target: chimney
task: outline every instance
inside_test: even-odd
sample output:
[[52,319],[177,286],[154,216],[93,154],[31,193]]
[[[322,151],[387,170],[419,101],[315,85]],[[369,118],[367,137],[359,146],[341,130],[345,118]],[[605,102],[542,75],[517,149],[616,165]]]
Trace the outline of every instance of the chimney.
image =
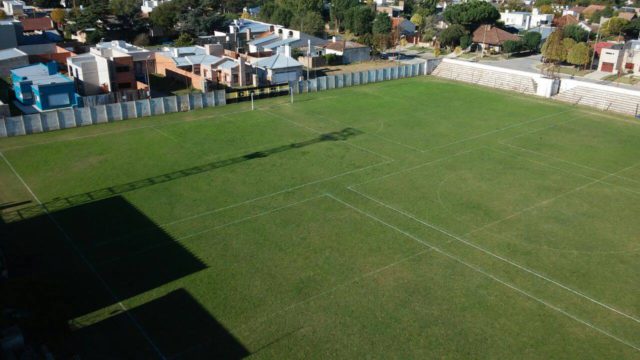
[[284,45],[284,55],[288,57],[291,57],[291,47],[288,43],[287,45]]
[[239,59],[238,76],[239,86],[245,86],[247,85],[246,80],[246,65],[244,59]]
[[209,55],[221,57],[224,55],[224,49],[222,45],[220,44],[206,44],[205,46],[204,44],[205,52],[208,56]]
[[179,50],[178,48],[174,48],[173,47],[172,52],[173,57],[179,57],[180,53],[179,54]]
[[337,42],[337,40],[336,36],[333,36],[332,38],[332,42],[335,43]]
[[250,28],[247,28],[246,31],[246,37],[247,41],[250,41],[252,38],[252,32]]

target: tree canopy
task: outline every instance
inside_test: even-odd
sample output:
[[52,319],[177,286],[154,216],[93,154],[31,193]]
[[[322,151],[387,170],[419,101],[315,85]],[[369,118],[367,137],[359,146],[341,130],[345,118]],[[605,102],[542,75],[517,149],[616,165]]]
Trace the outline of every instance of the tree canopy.
[[589,36],[589,32],[580,26],[576,24],[566,25],[563,29],[563,36],[566,38],[573,38],[576,42],[580,42],[587,41]]
[[500,14],[496,8],[488,2],[473,0],[469,2],[452,5],[447,8],[444,13],[444,17],[446,21],[452,24],[461,24],[469,30],[473,30],[483,24],[495,24],[498,19],[500,19]]
[[453,47],[460,45],[460,39],[468,33],[465,27],[459,24],[453,24],[448,27],[441,32],[439,36],[439,40],[441,44],[446,46]]
[[372,29],[373,34],[391,34],[392,25],[391,20],[387,14],[383,13],[378,13],[375,18]]
[[543,55],[548,62],[558,63],[564,61],[566,58],[566,50],[563,45],[563,35],[560,30],[556,30],[548,37],[543,45],[542,50]]
[[590,60],[591,50],[587,44],[583,42],[577,44],[570,49],[567,54],[567,62],[574,65],[582,67],[586,66]]

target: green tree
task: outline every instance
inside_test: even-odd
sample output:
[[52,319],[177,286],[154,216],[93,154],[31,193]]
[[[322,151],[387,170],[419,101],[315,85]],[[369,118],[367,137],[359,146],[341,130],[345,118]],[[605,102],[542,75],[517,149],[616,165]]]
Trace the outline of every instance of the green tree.
[[[567,53],[578,43],[573,39],[571,38],[563,38],[562,43],[563,47]],[[566,56],[565,59],[563,60],[566,60]]]
[[631,21],[624,27],[623,31],[625,35],[629,38],[638,38],[640,35],[640,18],[636,18]]
[[60,8],[55,8],[57,9],[53,9],[50,16],[53,21],[58,24],[62,24],[66,18],[66,14],[65,10]]
[[563,35],[560,30],[556,30],[547,38],[542,47],[542,53],[547,62],[558,63],[565,61],[567,52],[563,45]]
[[439,36],[439,40],[442,45],[450,47],[454,47],[460,45],[460,39],[468,33],[465,27],[459,24],[453,24],[448,27],[441,32]]
[[438,0],[418,0],[417,2],[416,0],[416,5],[414,13],[420,14],[423,17],[435,14],[437,8]]
[[140,34],[136,35],[133,41],[133,45],[139,46],[142,47],[147,46],[150,44],[150,40],[149,36],[145,33],[138,33]]
[[629,23],[629,21],[625,19],[617,17],[614,17],[605,22],[602,27],[602,33],[609,36],[614,36],[621,35]]
[[589,64],[591,55],[591,50],[589,46],[585,43],[581,42],[572,47],[568,52],[567,57],[567,62],[568,62],[579,67],[583,67]]
[[529,51],[533,52],[537,52],[539,49],[541,41],[541,34],[537,32],[525,32],[522,38],[522,41],[523,49]]
[[356,6],[359,6],[360,4],[359,0],[332,0],[330,8],[330,16],[334,24],[337,32],[341,29],[343,25],[342,24],[349,9]]
[[293,12],[287,8],[281,7],[277,7],[272,16],[271,17],[270,22],[287,27],[290,25],[291,21],[293,18]]
[[138,13],[142,4],[142,0],[109,0],[109,6],[111,13],[117,16],[122,17],[131,17]]
[[317,36],[321,36],[324,33],[325,23],[322,17],[318,12],[309,11],[308,12],[294,16],[291,21],[291,25],[290,26],[294,29],[299,30],[305,33],[312,34]]
[[418,29],[422,29],[424,25],[424,16],[420,15],[422,14],[415,13],[411,18],[410,20]]
[[321,13],[323,9],[323,0],[276,0],[275,3],[280,7],[286,8],[290,9],[293,13],[298,14],[309,12],[314,12]]
[[582,42],[587,41],[589,36],[589,32],[584,29],[580,26],[576,24],[566,25],[563,29],[563,36],[566,38],[571,38],[578,42]]
[[446,21],[452,24],[459,24],[464,26],[471,31],[473,30],[482,24],[495,24],[500,17],[500,14],[496,8],[488,2],[473,0],[468,2],[452,5],[447,8],[444,13],[444,17]]
[[392,29],[392,25],[390,17],[384,13],[378,13],[375,18],[372,29],[373,34],[390,34]]
[[151,24],[160,28],[167,32],[174,30],[175,28],[180,9],[178,3],[174,1],[162,3],[151,12],[150,17]]
[[472,37],[468,34],[464,34],[460,39],[460,46],[462,49],[466,49],[470,47],[472,43]]
[[367,6],[359,6],[349,9],[344,21],[344,28],[357,35],[361,35],[371,33],[373,24],[375,23],[376,15],[375,11],[371,8]]
[[519,52],[523,49],[523,45],[522,41],[508,40],[503,43],[502,49],[504,53],[510,54],[514,53]]
[[181,33],[179,37],[174,41],[174,45],[178,47],[191,46],[194,44],[194,39],[190,34],[186,33]]

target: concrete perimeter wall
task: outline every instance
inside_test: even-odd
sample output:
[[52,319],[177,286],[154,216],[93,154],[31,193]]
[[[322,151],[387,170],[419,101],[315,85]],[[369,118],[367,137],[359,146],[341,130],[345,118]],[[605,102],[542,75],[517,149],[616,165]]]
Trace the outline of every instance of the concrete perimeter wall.
[[308,80],[293,81],[289,83],[292,92],[296,94],[323,91],[372,83],[428,75],[428,61],[420,63],[399,65],[380,69],[374,69],[357,72],[326,76]]
[[626,88],[622,88],[613,86],[582,81],[574,79],[563,79],[560,85],[559,94],[573,89],[577,87],[587,88],[602,91],[606,91],[614,95],[618,95],[618,94],[622,96],[627,95],[636,96],[640,96],[640,91],[630,89]]
[[221,106],[226,104],[225,90],[219,90],[214,92],[204,93],[197,93],[179,96],[164,97],[79,108],[69,108],[29,115],[0,118],[0,137],[18,136],[84,126],[145,117],[180,112],[209,107]]
[[[549,98],[557,93],[558,85],[557,79],[548,78],[540,74],[504,68],[472,62],[454,59],[444,58],[441,62],[449,65],[469,69],[473,69],[484,72],[494,73],[498,76],[510,75],[514,75],[514,77],[523,77],[531,79],[536,85],[535,95]],[[485,84],[486,87],[491,85]]]

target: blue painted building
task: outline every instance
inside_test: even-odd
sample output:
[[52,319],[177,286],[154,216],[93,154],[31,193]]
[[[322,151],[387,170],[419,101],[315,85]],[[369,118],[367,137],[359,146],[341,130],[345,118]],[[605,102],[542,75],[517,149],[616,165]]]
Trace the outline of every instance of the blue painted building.
[[21,103],[27,106],[33,106],[40,111],[44,111],[74,106],[77,106],[77,97],[73,80],[66,76],[58,73],[58,65],[54,61],[46,64],[37,64],[18,68],[11,70],[11,76],[15,95],[17,100]]

